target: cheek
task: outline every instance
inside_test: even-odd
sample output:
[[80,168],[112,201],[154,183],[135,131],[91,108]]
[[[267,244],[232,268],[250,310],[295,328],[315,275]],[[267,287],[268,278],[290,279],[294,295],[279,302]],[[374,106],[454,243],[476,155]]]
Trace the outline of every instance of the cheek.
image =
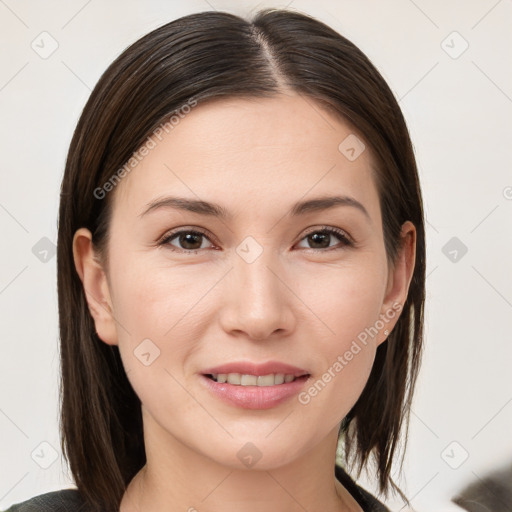
[[114,280],[115,298],[115,309],[116,319],[124,325],[129,332],[138,337],[148,337],[153,336],[159,339],[171,336],[183,326],[197,320],[197,316],[204,312],[204,307],[201,303],[214,282],[211,272],[206,273],[198,266],[172,268],[161,264],[154,264],[149,260],[142,259],[129,261],[115,270]]
[[323,334],[322,339],[330,340],[328,344],[335,347],[338,341],[342,349],[343,344],[374,324],[379,319],[385,288],[385,266],[376,255],[368,253],[350,258],[340,264],[318,267],[313,274],[310,268],[299,268],[292,278],[298,291],[297,295],[309,309],[309,314],[313,313],[317,318],[317,324],[321,324]]
[[[151,394],[161,392],[161,387],[164,382],[176,393],[179,386],[171,377],[196,348],[195,340],[201,340],[203,330],[208,323],[207,294],[212,285],[212,274],[204,275],[199,266],[173,268],[162,266],[161,262],[157,263],[151,262],[149,258],[131,259],[126,258],[116,266],[112,266],[112,282],[114,293],[114,311],[118,336],[120,353],[127,376],[142,401],[146,401]],[[181,406],[187,407],[185,400]]]
[[315,275],[315,286],[311,282],[304,287],[303,292],[305,301],[318,316],[315,343],[317,353],[322,355],[323,366],[317,369],[316,379],[303,395],[301,403],[333,404],[333,417],[340,412],[347,412],[357,400],[366,384],[375,358],[376,342],[385,283],[383,277],[385,268],[376,261],[371,265],[347,265],[333,272],[332,268]]

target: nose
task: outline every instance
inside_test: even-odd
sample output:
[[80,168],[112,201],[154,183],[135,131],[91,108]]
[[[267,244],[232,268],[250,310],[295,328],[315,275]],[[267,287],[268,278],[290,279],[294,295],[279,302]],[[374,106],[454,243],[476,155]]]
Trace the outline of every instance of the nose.
[[221,305],[220,321],[225,332],[233,335],[244,336],[250,339],[259,341],[269,339],[273,335],[286,336],[293,331],[295,324],[295,316],[293,312],[293,301],[297,300],[289,287],[283,267],[279,263],[278,259],[271,257],[270,251],[264,250],[256,260],[249,263],[237,254],[234,255],[233,268],[225,280]]

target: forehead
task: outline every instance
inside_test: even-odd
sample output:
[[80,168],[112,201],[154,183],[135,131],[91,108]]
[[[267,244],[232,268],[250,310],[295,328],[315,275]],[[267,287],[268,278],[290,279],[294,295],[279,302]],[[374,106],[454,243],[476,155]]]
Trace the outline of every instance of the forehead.
[[[150,200],[166,194],[209,200],[225,205],[231,211],[249,207],[268,208],[283,204],[294,203],[303,197],[332,193],[353,195],[371,211],[378,196],[372,177],[373,160],[367,146],[356,159],[347,158],[346,145],[360,138],[349,124],[329,114],[311,99],[298,95],[280,95],[270,98],[235,98],[216,100],[196,106],[167,132],[154,139],[155,144],[116,188],[114,209],[138,216]],[[378,216],[380,212],[370,211],[371,216]],[[358,153],[362,146],[354,147]]]

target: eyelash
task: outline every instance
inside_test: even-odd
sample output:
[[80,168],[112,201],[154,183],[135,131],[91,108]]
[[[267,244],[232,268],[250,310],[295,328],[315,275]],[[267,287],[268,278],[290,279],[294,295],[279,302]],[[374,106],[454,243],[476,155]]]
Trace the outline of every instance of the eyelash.
[[[322,228],[310,231],[303,236],[299,241],[300,242],[310,235],[319,233],[324,234],[333,235],[339,238],[343,242],[343,246],[339,247],[330,247],[322,249],[308,248],[305,250],[325,252],[342,249],[346,247],[354,247],[355,243],[351,239],[343,230],[336,228],[327,226],[323,226]],[[195,229],[184,229],[165,234],[164,237],[157,242],[157,246],[167,246],[171,251],[180,253],[191,254],[195,254],[204,249],[179,249],[169,244],[169,242],[181,234],[185,233],[203,236],[209,240],[208,236],[205,232]]]

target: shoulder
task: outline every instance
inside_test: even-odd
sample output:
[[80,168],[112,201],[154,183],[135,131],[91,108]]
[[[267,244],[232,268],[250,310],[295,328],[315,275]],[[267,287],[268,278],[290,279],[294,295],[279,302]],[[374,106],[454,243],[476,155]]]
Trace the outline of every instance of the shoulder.
[[335,465],[335,475],[336,477],[354,498],[365,512],[390,512],[388,508],[367,491],[355,483],[355,482],[341,466]]
[[63,490],[54,491],[39,495],[22,502],[13,505],[4,512],[87,512],[87,507],[81,495],[77,489],[61,489]]

